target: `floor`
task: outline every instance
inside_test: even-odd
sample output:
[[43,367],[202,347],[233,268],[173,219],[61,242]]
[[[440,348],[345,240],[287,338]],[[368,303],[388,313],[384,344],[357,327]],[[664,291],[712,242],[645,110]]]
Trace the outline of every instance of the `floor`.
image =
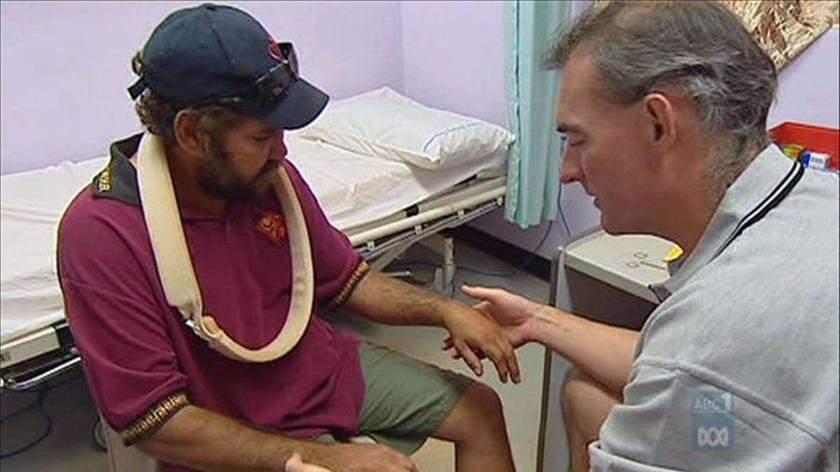
[[[7,472],[42,471],[108,472],[107,455],[96,447],[93,435],[96,413],[85,384],[78,372],[53,381],[55,388],[39,396],[44,408],[33,407],[15,415],[16,411],[38,402],[39,394],[2,392],[2,451],[3,455],[27,444],[44,432],[48,424],[42,411],[50,415],[51,431],[42,441],[30,449],[2,460],[2,471]],[[501,384],[490,367],[481,380],[495,388],[502,398],[515,462],[519,472],[538,472],[538,452],[545,351],[541,346],[529,344],[518,351],[523,380],[519,385]],[[503,287],[542,302],[548,301],[548,283],[462,243],[457,243],[456,251],[457,270],[454,287],[463,283]],[[389,327],[356,321],[338,320],[336,326],[356,333],[358,337],[401,350],[422,360],[469,375],[469,369],[440,350],[440,343],[445,336],[441,328],[413,327]],[[450,444],[431,440],[412,457],[424,472],[453,472],[453,450]],[[426,248],[415,246],[402,259],[389,266],[388,271],[411,269],[415,280],[429,281],[440,258]],[[467,300],[456,288],[454,297]],[[552,449],[565,448],[565,444],[553,444]]]

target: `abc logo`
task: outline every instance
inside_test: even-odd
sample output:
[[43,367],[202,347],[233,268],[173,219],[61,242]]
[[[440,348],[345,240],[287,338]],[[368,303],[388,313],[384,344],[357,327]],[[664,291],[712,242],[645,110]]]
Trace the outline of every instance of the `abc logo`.
[[692,412],[717,413],[728,413],[732,411],[732,395],[729,393],[704,392],[695,395],[692,404]]
[[696,449],[715,450],[730,449],[735,441],[735,424],[733,416],[733,398],[731,393],[709,390],[696,392],[692,399],[691,410],[693,437],[693,445]]
[[729,428],[725,427],[697,427],[697,443],[699,447],[725,448],[729,446],[730,437],[729,434]]

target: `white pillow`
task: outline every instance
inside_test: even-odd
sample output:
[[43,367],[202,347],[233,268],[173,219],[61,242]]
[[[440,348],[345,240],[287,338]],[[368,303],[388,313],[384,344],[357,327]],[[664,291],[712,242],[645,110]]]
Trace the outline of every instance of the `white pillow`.
[[447,167],[469,161],[507,154],[508,147],[515,139],[513,135],[503,128],[480,120],[424,106],[384,86],[377,90],[331,103],[317,120],[300,132],[300,136],[307,139],[320,140],[356,153],[376,156],[429,169]]

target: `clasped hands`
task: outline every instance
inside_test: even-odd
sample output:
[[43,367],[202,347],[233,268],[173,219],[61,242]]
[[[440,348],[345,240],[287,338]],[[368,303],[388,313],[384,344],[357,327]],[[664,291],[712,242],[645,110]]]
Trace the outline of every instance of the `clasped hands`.
[[445,325],[451,335],[443,342],[443,350],[451,350],[453,358],[462,358],[479,377],[484,373],[480,359],[487,357],[492,361],[496,367],[501,381],[506,383],[509,375],[515,383],[521,382],[521,374],[514,350],[534,339],[534,322],[539,312],[540,304],[498,288],[474,287],[463,285],[462,292],[480,302],[470,308],[463,304],[463,309],[449,312],[445,319]]

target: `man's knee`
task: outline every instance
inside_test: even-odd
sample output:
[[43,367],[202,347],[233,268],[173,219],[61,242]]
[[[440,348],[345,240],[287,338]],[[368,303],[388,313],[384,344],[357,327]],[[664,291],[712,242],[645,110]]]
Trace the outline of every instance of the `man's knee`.
[[601,427],[613,406],[622,402],[618,395],[609,391],[577,367],[573,367],[566,376],[562,391],[562,403],[563,415],[566,426],[575,428],[588,440],[595,440]]
[[491,387],[479,382],[475,382],[466,390],[438,432],[445,438],[456,441],[475,436],[479,432],[485,432],[494,431],[504,427],[503,407],[499,396]]
[[465,406],[473,420],[482,421],[490,420],[493,421],[501,420],[503,416],[501,399],[496,391],[485,384],[478,382],[474,382],[468,389],[463,397],[466,401]]
[[562,397],[561,399],[564,415],[568,417],[574,416],[576,408],[578,408],[586,389],[587,384],[591,383],[591,378],[576,366],[572,366],[565,377],[562,389]]
[[575,414],[579,406],[586,389],[586,385],[591,380],[589,376],[585,374],[579,368],[572,366],[563,381],[563,388],[561,391],[561,400],[563,407],[563,413],[564,417],[571,419]]

